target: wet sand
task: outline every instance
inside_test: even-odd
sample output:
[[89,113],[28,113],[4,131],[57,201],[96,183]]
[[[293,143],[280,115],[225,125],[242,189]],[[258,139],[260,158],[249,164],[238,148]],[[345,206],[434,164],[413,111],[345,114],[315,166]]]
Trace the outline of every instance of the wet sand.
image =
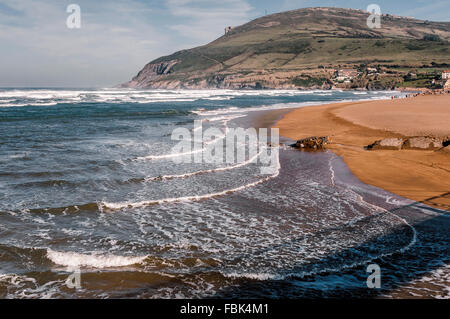
[[366,151],[364,147],[380,139],[391,137],[399,137],[429,135],[438,136],[450,136],[450,94],[440,96],[422,96],[406,99],[342,103],[307,107],[297,109],[287,114],[274,125],[280,129],[280,135],[296,140],[311,136],[328,136],[332,139],[329,148],[343,159],[353,173],[363,182],[386,190],[404,197],[450,211],[450,153],[444,151],[388,150]]

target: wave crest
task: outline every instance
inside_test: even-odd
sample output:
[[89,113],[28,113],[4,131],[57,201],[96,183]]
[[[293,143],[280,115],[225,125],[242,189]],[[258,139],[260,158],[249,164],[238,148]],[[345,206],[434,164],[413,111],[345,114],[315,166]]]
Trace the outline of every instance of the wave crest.
[[109,255],[85,254],[70,252],[61,252],[47,249],[47,258],[51,260],[54,263],[58,265],[70,267],[82,267],[105,268],[120,267],[129,266],[142,263],[148,256],[134,257],[127,256]]

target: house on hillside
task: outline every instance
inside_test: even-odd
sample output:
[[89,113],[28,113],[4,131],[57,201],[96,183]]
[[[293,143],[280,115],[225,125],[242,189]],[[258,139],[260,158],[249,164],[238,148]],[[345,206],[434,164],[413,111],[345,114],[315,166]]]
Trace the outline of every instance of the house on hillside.
[[341,69],[336,72],[335,73],[335,79],[340,82],[345,81],[349,81],[354,78],[358,76],[358,71],[354,69]]
[[369,67],[367,69],[367,73],[370,74],[378,73],[378,69],[377,68]]
[[442,73],[442,79],[450,79],[450,70],[444,70]]
[[225,35],[227,35],[230,31],[234,29],[234,27],[229,26],[225,28]]

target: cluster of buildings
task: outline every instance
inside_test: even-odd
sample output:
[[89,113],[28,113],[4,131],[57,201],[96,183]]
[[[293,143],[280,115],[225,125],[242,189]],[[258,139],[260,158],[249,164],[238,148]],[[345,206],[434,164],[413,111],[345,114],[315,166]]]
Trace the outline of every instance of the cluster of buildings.
[[[344,69],[335,70],[333,79],[338,82],[350,83],[352,79],[356,78],[357,77],[362,73],[355,69],[346,68],[342,68]],[[367,67],[365,71],[369,75],[378,73],[378,69],[374,67]]]
[[440,84],[445,89],[450,89],[450,70],[443,70],[441,76],[441,80],[437,80],[435,79],[433,80],[433,84]]
[[[344,69],[334,70],[334,74],[333,79],[338,82],[343,83],[350,83],[352,79],[356,78],[362,73],[355,69],[346,68],[342,68]],[[445,89],[450,89],[450,70],[443,71],[441,76],[442,80],[442,84]],[[366,67],[365,72],[369,75],[373,75],[378,74],[378,69],[374,67]],[[417,75],[413,73],[409,73],[410,76],[414,77]]]
[[358,71],[354,69],[338,69],[340,70],[336,70],[334,75],[334,79],[339,82],[349,83],[351,80],[359,75]]
[[446,70],[442,72],[442,79],[448,79],[446,80],[450,79],[450,70]]

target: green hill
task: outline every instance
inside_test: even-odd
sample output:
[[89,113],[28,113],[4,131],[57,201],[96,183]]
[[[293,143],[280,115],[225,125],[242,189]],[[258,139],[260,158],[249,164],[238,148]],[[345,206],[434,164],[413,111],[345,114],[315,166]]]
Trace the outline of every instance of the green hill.
[[[433,22],[389,15],[381,16],[381,29],[372,29],[367,26],[367,20],[369,13],[359,10],[332,8],[308,8],[265,16],[233,29],[223,36],[206,45],[187,50],[183,50],[157,59],[149,63],[130,82],[123,84],[124,87],[143,88],[303,88],[319,87],[323,88],[340,87],[365,87],[371,89],[390,88],[398,86],[431,86],[433,79],[438,79],[440,71],[449,67],[450,45],[450,22]],[[337,72],[341,69],[353,69],[359,73],[348,77],[337,77]]]

